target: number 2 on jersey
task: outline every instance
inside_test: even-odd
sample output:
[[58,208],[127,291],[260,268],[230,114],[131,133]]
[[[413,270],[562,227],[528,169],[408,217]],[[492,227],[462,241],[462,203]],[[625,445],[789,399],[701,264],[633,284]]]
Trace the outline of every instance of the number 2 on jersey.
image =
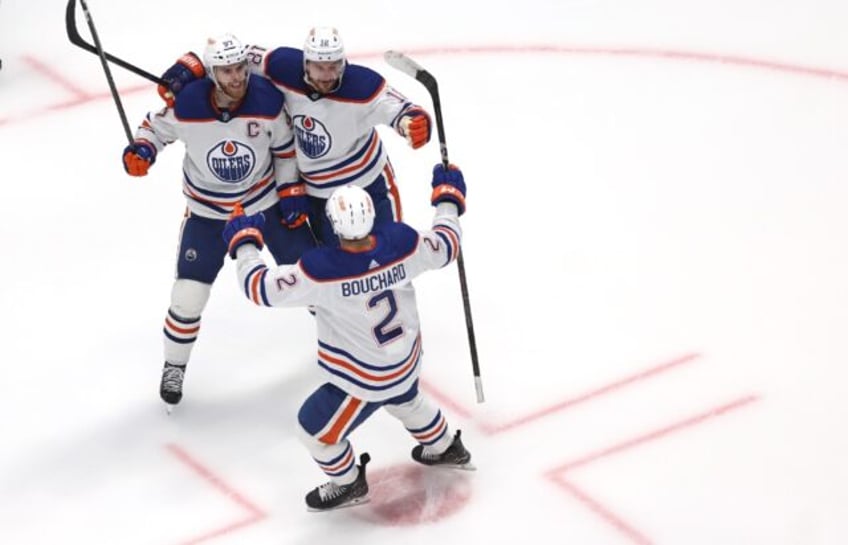
[[373,329],[375,337],[380,345],[388,343],[404,333],[401,325],[397,324],[390,324],[398,312],[396,300],[393,291],[389,290],[381,293],[369,299],[367,303],[369,308],[373,309],[384,302],[388,305],[388,313]]

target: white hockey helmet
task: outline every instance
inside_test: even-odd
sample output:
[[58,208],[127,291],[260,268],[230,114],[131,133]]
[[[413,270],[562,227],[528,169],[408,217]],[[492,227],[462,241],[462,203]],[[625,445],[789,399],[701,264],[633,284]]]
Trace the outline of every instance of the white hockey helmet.
[[325,211],[337,236],[348,240],[365,238],[371,231],[374,223],[375,213],[373,202],[367,191],[357,186],[348,185],[336,189],[326,203]]
[[304,61],[326,62],[345,61],[345,56],[344,46],[336,28],[330,27],[315,27],[310,30],[303,47],[304,55]]
[[209,38],[203,54],[203,62],[208,76],[217,86],[218,83],[215,77],[214,67],[219,66],[227,66],[241,63],[247,61],[247,55],[248,47],[232,34],[227,33],[215,37]]

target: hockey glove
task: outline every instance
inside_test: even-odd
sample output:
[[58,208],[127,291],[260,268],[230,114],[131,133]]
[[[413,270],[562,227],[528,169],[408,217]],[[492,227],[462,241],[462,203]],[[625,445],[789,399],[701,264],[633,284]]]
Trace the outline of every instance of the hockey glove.
[[410,146],[415,150],[425,145],[431,139],[431,123],[429,115],[423,109],[415,108],[402,116],[398,124],[398,132],[405,137]]
[[132,144],[127,146],[123,152],[123,163],[126,172],[132,176],[143,176],[147,175],[149,167],[155,162],[157,152],[155,147],[151,143],[144,140],[135,140]]
[[157,89],[159,94],[169,107],[174,107],[175,97],[183,88],[186,84],[205,76],[205,70],[201,60],[196,54],[189,52],[180,57],[175,64],[166,70],[161,79],[165,81],[168,85],[159,85]]
[[254,245],[260,250],[264,247],[264,239],[261,230],[265,222],[264,214],[260,213],[248,216],[245,213],[241,204],[237,202],[223,230],[222,236],[228,247],[228,252],[231,258],[235,259],[237,250],[241,245],[249,243]]
[[309,204],[306,192],[306,185],[302,182],[283,184],[277,188],[277,193],[279,197],[279,207],[281,215],[281,223],[291,229],[297,228],[304,224],[307,220],[307,211]]
[[462,215],[465,211],[465,205],[466,185],[464,181],[463,175],[459,168],[451,164],[447,169],[440,163],[434,167],[433,172],[431,202],[434,207],[443,202],[451,202],[457,206],[458,215]]

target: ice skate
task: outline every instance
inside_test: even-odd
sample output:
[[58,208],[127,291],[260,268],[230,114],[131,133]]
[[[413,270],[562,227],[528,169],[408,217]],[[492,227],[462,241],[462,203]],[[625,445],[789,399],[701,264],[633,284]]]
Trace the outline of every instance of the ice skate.
[[179,403],[182,397],[182,387],[185,373],[186,365],[177,365],[166,362],[163,368],[160,386],[160,397],[166,404],[166,409],[169,414],[174,406]]
[[467,470],[474,470],[477,468],[470,462],[471,458],[471,454],[464,446],[461,440],[461,431],[457,430],[452,443],[443,453],[438,454],[430,452],[422,445],[418,445],[412,449],[412,458],[416,461],[424,465],[437,466]]
[[360,457],[359,473],[355,481],[350,484],[340,486],[331,481],[324,484],[314,489],[306,495],[305,500],[310,511],[327,511],[369,502],[368,495],[369,489],[366,478],[365,466],[370,460],[369,453],[363,453]]

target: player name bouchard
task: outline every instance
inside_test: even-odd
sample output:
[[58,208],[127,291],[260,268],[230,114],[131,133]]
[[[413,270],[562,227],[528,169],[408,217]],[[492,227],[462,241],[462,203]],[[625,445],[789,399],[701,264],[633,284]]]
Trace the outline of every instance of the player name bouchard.
[[395,284],[405,279],[407,275],[403,264],[398,264],[388,269],[362,278],[346,281],[341,284],[342,296],[354,296],[371,292],[375,292],[388,289]]

